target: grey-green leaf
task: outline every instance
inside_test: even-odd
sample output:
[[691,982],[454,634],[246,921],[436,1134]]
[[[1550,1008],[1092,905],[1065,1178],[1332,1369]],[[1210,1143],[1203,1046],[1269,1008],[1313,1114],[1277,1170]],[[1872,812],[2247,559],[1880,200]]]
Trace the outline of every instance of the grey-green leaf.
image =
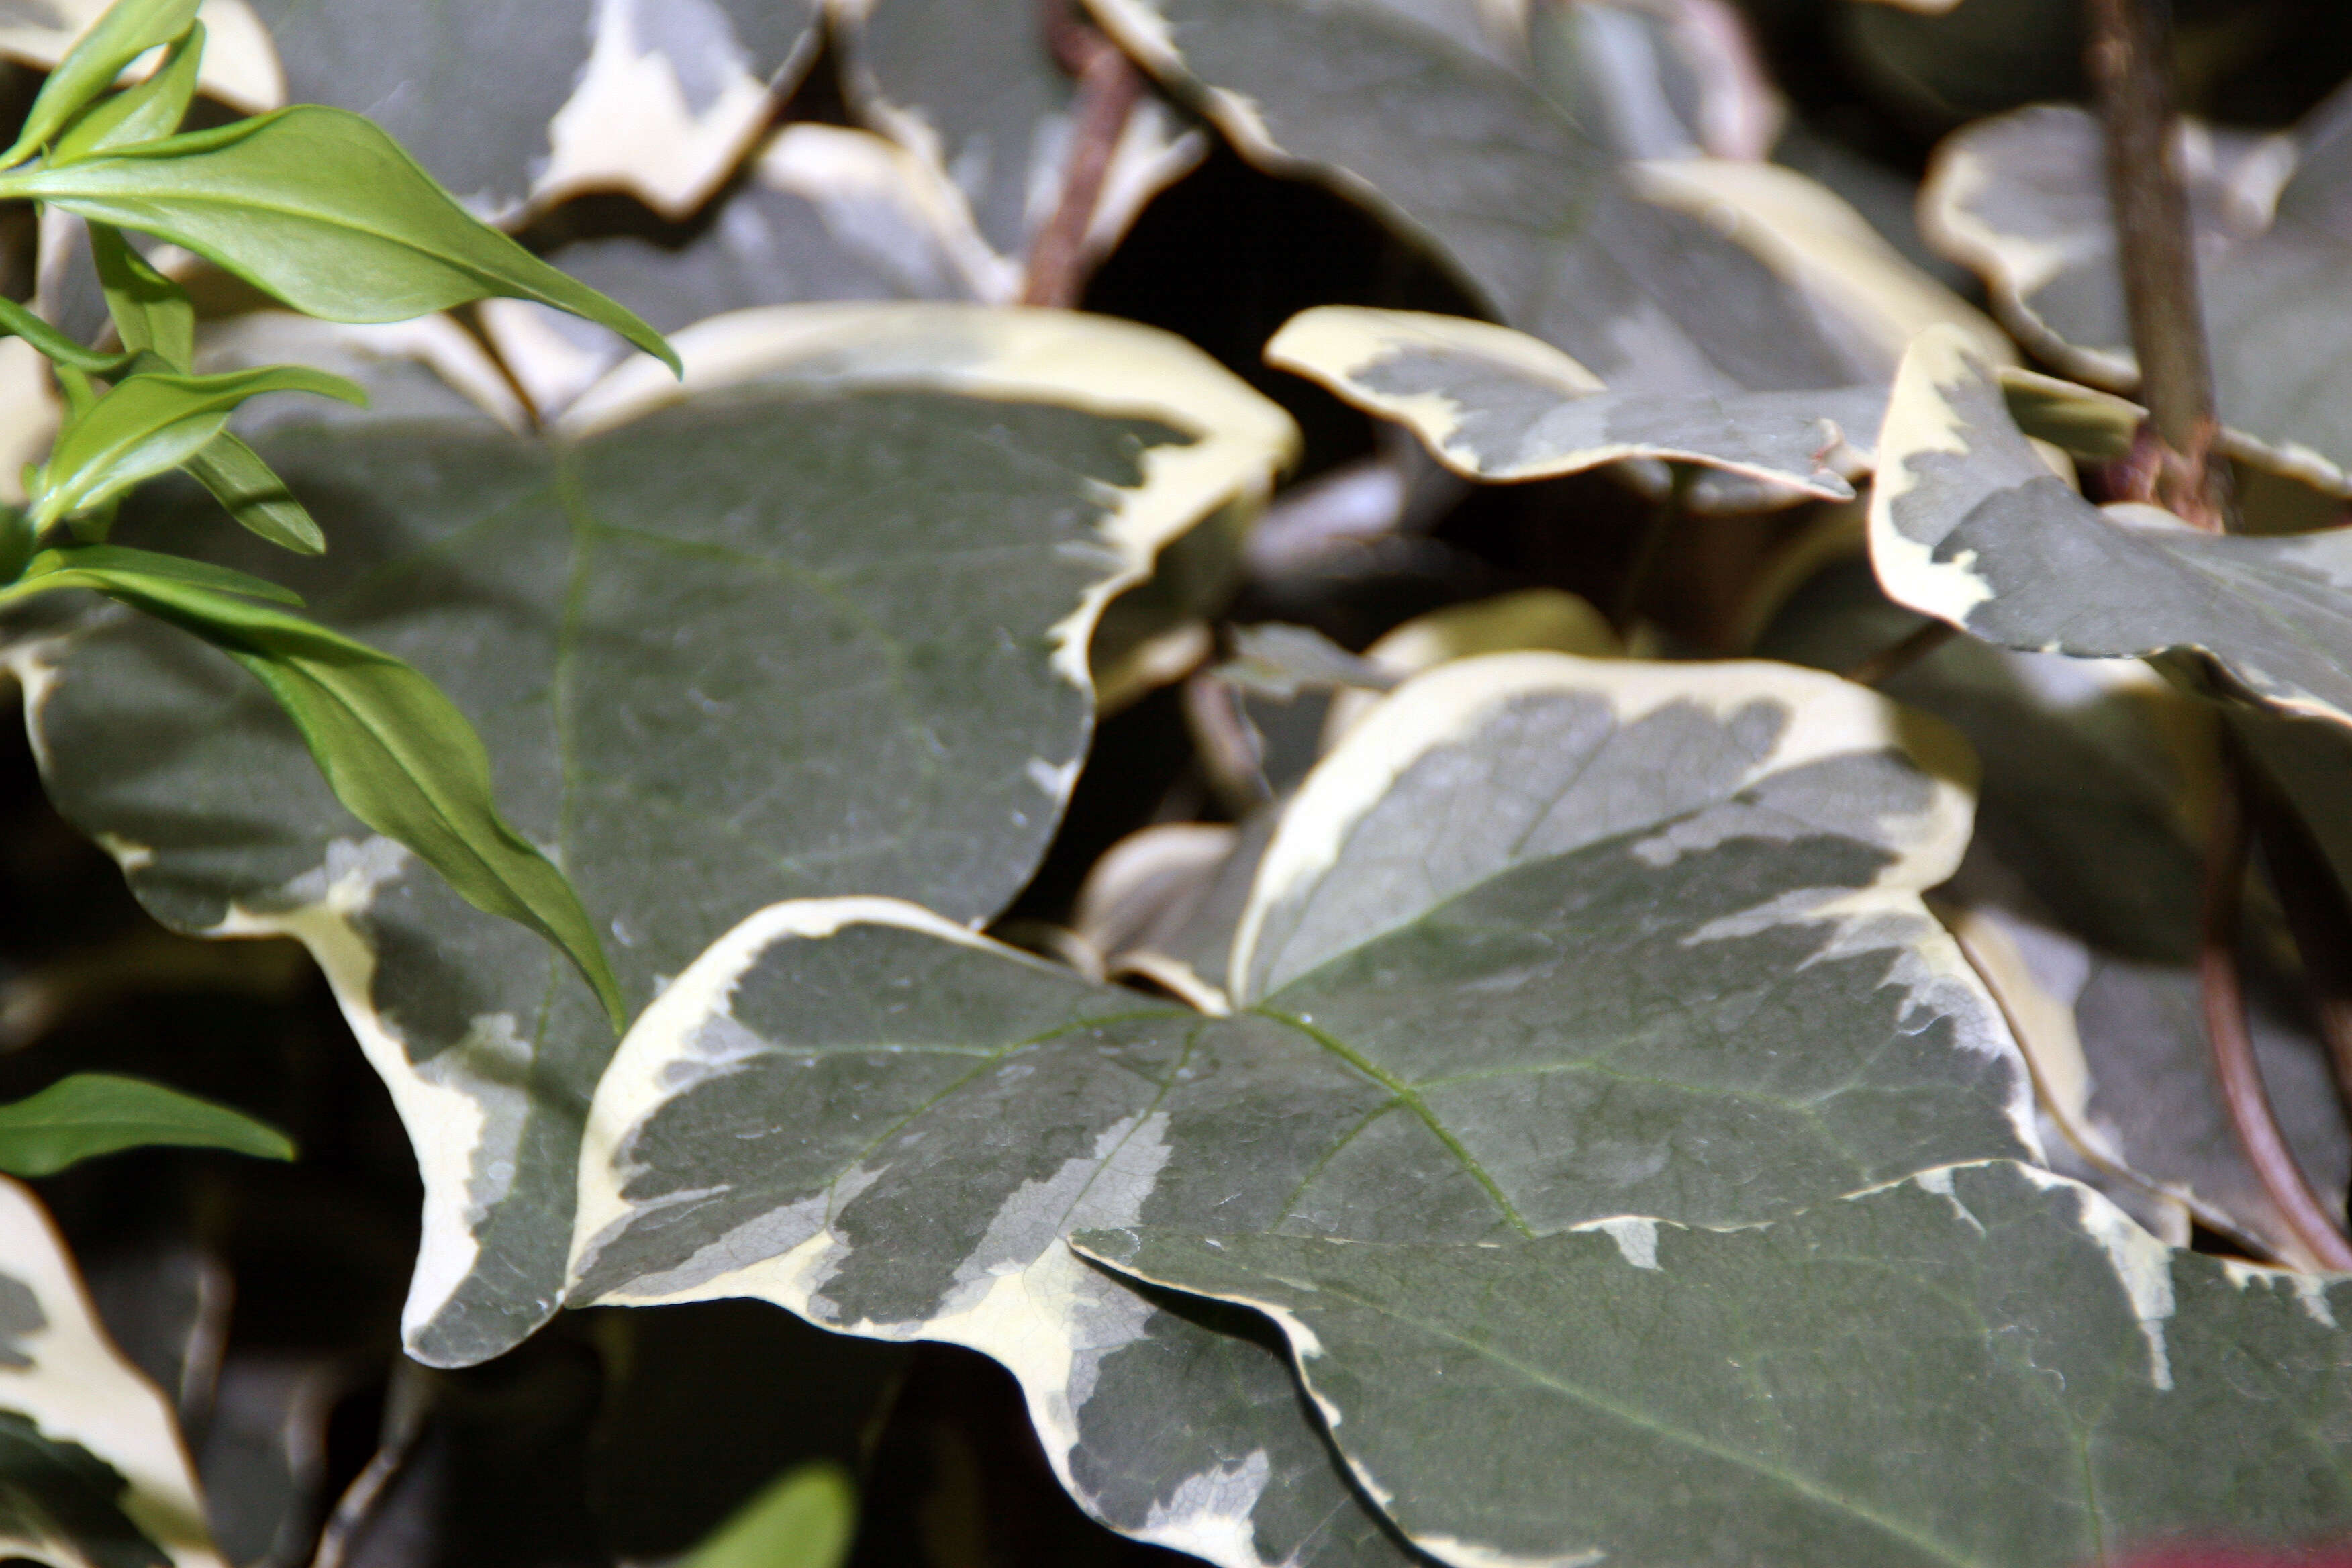
[[1642,1568],[1852,1563],[1884,1568],[2076,1568],[2189,1540],[2285,1546],[2340,1536],[2352,1519],[2352,1481],[2341,1456],[2352,1435],[2352,1368],[2337,1314],[2352,1314],[2352,1286],[2165,1248],[2093,1192],[2020,1163],[1944,1167],[1761,1228],[1718,1234],[1627,1217],[1574,1233],[1483,1246],[1390,1245],[1161,1226],[1083,1236],[1088,1252],[1151,1282],[1260,1308],[1279,1322],[1358,1477],[1408,1531],[1454,1563],[1601,1562]]
[[26,1099],[0,1106],[0,1173],[20,1177],[47,1176],[86,1159],[135,1148],[158,1145],[220,1149],[267,1159],[292,1160],[295,1147],[282,1133],[241,1111],[154,1083],[112,1074],[76,1073]]
[[2054,475],[2034,452],[2007,410],[1995,374],[1955,332],[1925,333],[1904,360],[1879,445],[1881,470],[1870,510],[1871,551],[1881,584],[1895,601],[2001,646],[2089,658],[2142,657],[2175,650],[2202,652],[2219,665],[2227,694],[2265,706],[2352,725],[2352,536],[2339,531],[2282,538],[2205,534],[2150,507],[2096,509]]
[[633,1302],[756,1294],[829,1326],[885,1338],[948,1339],[994,1353],[1023,1377],[1047,1444],[1083,1501],[1118,1528],[1225,1563],[1358,1561],[1370,1536],[1328,1537],[1315,1519],[1355,1517],[1328,1478],[1310,1487],[1295,1418],[1273,1397],[1236,1409],[1230,1390],[1262,1385],[1258,1345],[1169,1321],[1073,1263],[1058,1238],[1069,1229],[1151,1224],[1177,1213],[1227,1229],[1473,1243],[1658,1207],[1698,1224],[1752,1224],[1943,1161],[2031,1150],[2023,1076],[1991,1006],[1916,896],[1948,873],[1966,837],[1967,798],[1948,734],[1836,679],[1768,665],[1654,666],[1526,653],[1455,662],[1398,689],[1309,777],[1261,861],[1233,957],[1230,1016],[1201,1015],[1035,963],[908,904],[864,898],[775,905],[716,943],[639,1018],[597,1089],[584,1156],[573,1300]]
[[[1166,540],[1226,506],[1255,507],[1295,439],[1282,413],[1166,333],[1071,314],[891,306],[790,309],[684,334],[689,387],[647,359],[616,374],[626,400],[593,394],[562,439],[521,439],[482,419],[340,417],[332,426],[280,421],[254,443],[334,538],[329,555],[297,561],[221,524],[216,504],[184,484],[141,491],[117,530],[126,540],[267,571],[301,591],[321,621],[410,662],[451,696],[488,745],[503,812],[534,843],[550,847],[595,915],[630,1007],[640,1006],[739,918],[776,899],[868,889],[924,899],[961,921],[984,921],[1021,889],[1050,840],[1090,733],[1086,645],[1103,600],[1140,577]],[[116,618],[16,657],[48,675],[37,716],[53,798],[131,861],[134,890],[166,922],[194,932],[281,931],[310,943],[415,1135],[428,1216],[407,1330],[418,1354],[445,1364],[498,1354],[553,1310],[568,1246],[581,1115],[614,1041],[587,988],[530,933],[476,912],[414,858],[354,821],[320,781],[300,737],[233,666],[167,629]]]
[[185,33],[194,23],[200,0],[117,0],[81,37],[48,77],[28,113],[16,141],[0,157],[0,168],[18,163],[40,149],[139,56]]
[[206,1533],[204,1508],[169,1404],[106,1337],[62,1242],[32,1194],[14,1181],[0,1179],[0,1553],[58,1568],[215,1568],[221,1560]]
[[364,405],[365,392],[345,379],[305,367],[289,365],[204,375],[146,369],[136,371],[65,424],[31,498],[37,526],[100,506],[143,480],[176,467],[207,447],[219,435],[235,408],[254,397],[275,392],[306,392]]
[[1852,499],[1849,477],[1865,471],[1886,398],[1879,386],[1758,393],[1717,390],[1654,394],[1612,394],[1579,363],[1535,338],[1487,323],[1417,312],[1320,306],[1292,319],[1266,346],[1267,362],[1311,377],[1362,408],[1406,425],[1454,472],[1492,482],[1553,478],[1636,457],[1705,466],[1822,499]]
[[159,68],[144,81],[95,102],[79,111],[57,138],[48,153],[51,163],[66,163],[113,147],[168,137],[177,131],[197,90],[206,32],[201,22],[191,21]]
[[257,452],[237,436],[224,430],[182,466],[214,496],[240,525],[270,542],[300,554],[317,554],[325,551],[325,539],[315,520]]
[[0,176],[0,191],[47,202],[90,220],[149,233],[195,251],[305,313],[343,321],[396,321],[489,296],[533,300],[605,324],[667,363],[677,363],[660,333],[469,216],[385,133],[358,115],[321,106],[302,106],[222,127],[101,153],[70,164]]

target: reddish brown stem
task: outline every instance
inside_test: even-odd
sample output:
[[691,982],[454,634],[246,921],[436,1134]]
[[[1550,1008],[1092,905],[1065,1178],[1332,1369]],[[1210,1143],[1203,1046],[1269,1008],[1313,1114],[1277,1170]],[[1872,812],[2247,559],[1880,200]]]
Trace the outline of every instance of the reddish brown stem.
[[2324,853],[2283,792],[2264,781],[2250,803],[2253,829],[2269,879],[2297,948],[2322,1037],[2326,1046],[2339,1099],[2348,1116],[2352,1116],[2352,907]]
[[2248,1026],[2238,950],[2238,929],[2249,847],[2245,769],[2234,760],[2224,771],[2210,846],[2201,915],[2200,967],[2206,1026],[2227,1111],[2242,1148],[2280,1215],[2301,1244],[2323,1268],[2352,1271],[2352,1247],[2312,1187],[2280,1131],[2257,1063]]
[[2085,0],[2089,36],[2087,63],[2105,126],[2111,207],[2133,341],[2150,429],[2164,450],[2147,469],[2153,500],[2209,531],[2223,531],[2231,510],[2228,465],[2218,450],[2219,425],[2197,281],[2198,269],[2186,195],[2178,163],[2177,122],[2169,83],[2169,0]]
[[1937,649],[1957,634],[1957,627],[1939,620],[1929,620],[1898,641],[1874,653],[1843,672],[1845,679],[1861,685],[1874,686],[1893,677]]
[[1072,15],[1065,0],[1047,0],[1045,24],[1047,40],[1058,60],[1079,79],[1070,152],[1057,208],[1033,242],[1022,303],[1034,306],[1074,309],[1081,298],[1086,279],[1085,243],[1116,148],[1144,90],[1143,77],[1118,48],[1096,29]]

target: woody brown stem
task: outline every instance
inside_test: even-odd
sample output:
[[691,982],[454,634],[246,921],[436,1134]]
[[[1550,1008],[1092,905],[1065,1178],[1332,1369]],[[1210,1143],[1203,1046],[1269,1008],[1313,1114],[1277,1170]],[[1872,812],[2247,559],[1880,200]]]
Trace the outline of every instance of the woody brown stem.
[[1086,279],[1085,244],[1115,151],[1145,87],[1141,74],[1109,38],[1075,14],[1067,0],[1046,0],[1044,23],[1047,43],[1061,64],[1078,79],[1070,152],[1057,208],[1033,242],[1022,302],[1033,306],[1075,309],[1082,296]]
[[2197,263],[2185,190],[2178,161],[2177,122],[2169,83],[2169,0],[2086,0],[2089,41],[2087,63],[2105,126],[2110,195],[2116,247],[2149,428],[2163,447],[2162,460],[2154,466],[2154,500],[2200,527],[2222,532],[2231,512],[2229,469],[2217,447],[2220,429],[2197,281]]

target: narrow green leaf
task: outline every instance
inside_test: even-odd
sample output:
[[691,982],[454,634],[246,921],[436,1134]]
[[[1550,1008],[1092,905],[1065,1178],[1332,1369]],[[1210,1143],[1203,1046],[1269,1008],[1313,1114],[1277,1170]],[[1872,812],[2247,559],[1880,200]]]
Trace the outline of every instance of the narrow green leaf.
[[292,1160],[297,1151],[283,1133],[239,1111],[155,1083],[109,1074],[85,1073],[71,1076],[25,1100],[0,1106],[0,1171],[19,1177],[47,1176],[89,1158],[138,1147],[161,1145],[225,1149],[266,1159]]
[[126,352],[151,352],[183,373],[194,365],[194,307],[185,291],[133,249],[111,225],[89,225],[93,258],[111,318]]
[[466,717],[424,676],[404,662],[305,619],[228,595],[189,577],[87,565],[51,573],[19,586],[36,592],[68,586],[89,587],[191,633],[229,655],[258,679],[291,717],[337,798],[367,826],[411,847],[474,906],[533,929],[564,951],[593,986],[616,1031],[626,1022],[625,1006],[592,922],[567,879],[498,813],[488,753]]
[[306,314],[333,321],[364,322],[404,320],[492,295],[536,300],[606,325],[677,370],[678,363],[663,337],[643,321],[472,217],[386,134],[359,115],[309,104],[226,126],[0,178],[0,192],[54,204],[89,220],[152,233],[203,255]]
[[67,584],[45,581],[62,574],[136,574],[298,607],[303,603],[299,595],[280,585],[246,573],[179,556],[127,547],[101,544],[43,550],[26,565],[23,582],[13,586],[16,595],[27,595],[62,586],[101,586],[95,579]]
[[80,37],[44,84],[15,143],[0,158],[0,168],[21,163],[54,137],[80,110],[113,82],[122,70],[145,51],[180,37],[193,24],[201,0],[119,0]]
[[121,374],[132,356],[127,353],[110,353],[87,348],[22,305],[0,296],[0,335],[21,337],[53,363],[101,376]]
[[185,115],[198,86],[205,34],[203,24],[194,21],[173,47],[163,65],[147,80],[87,106],[58,136],[48,154],[51,163],[68,163],[111,148],[164,138],[175,132]]
[[300,554],[317,555],[325,552],[324,537],[313,517],[259,455],[240,437],[225,431],[186,462],[185,468],[224,506],[239,524],[270,542]]
[[246,400],[270,392],[303,390],[364,405],[366,393],[343,378],[302,366],[272,366],[206,376],[143,370],[126,378],[93,405],[70,417],[47,461],[34,507],[35,522],[44,528],[58,519],[95,507],[140,481],[173,468],[197,454],[220,434],[229,415]]
[[685,1558],[681,1568],[841,1568],[853,1544],[856,1521],[856,1494],[852,1479],[838,1465],[820,1459],[794,1468],[756,1494]]

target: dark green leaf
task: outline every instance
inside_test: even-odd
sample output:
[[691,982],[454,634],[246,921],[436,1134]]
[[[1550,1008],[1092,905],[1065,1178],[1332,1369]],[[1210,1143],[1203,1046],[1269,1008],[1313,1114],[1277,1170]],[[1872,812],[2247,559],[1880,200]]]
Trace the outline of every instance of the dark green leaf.
[[489,296],[533,300],[604,323],[676,368],[677,359],[660,335],[638,319],[473,218],[383,132],[358,115],[322,106],[300,106],[235,124],[102,153],[72,164],[0,176],[0,191],[52,203],[91,220],[151,233],[201,254],[303,312],[330,320],[359,322],[404,320]]
[[134,1148],[159,1145],[223,1149],[277,1161],[295,1158],[294,1145],[282,1133],[239,1111],[157,1084],[110,1074],[74,1074],[25,1100],[0,1106],[0,1172],[21,1177],[47,1176],[86,1159]]
[[183,465],[230,513],[237,522],[263,539],[300,554],[317,554],[325,551],[325,540],[315,520],[263,458],[238,436],[224,431]]
[[16,142],[0,157],[0,168],[15,164],[39,150],[143,52],[178,38],[194,22],[200,0],[121,0],[103,14],[50,74],[35,100]]
[[84,108],[57,138],[48,154],[51,163],[65,163],[110,148],[168,137],[177,131],[197,89],[205,35],[202,22],[192,22],[160,68],[144,81]]
[[214,441],[239,404],[272,392],[310,392],[364,405],[365,392],[343,378],[299,366],[276,366],[206,376],[140,369],[68,422],[60,433],[33,500],[33,516],[37,526],[93,508],[143,480],[179,466]]
[[90,224],[89,229],[92,255],[110,312],[124,349],[130,353],[152,352],[174,370],[184,373],[193,368],[195,311],[187,293],[126,243],[120,230],[104,224]]

